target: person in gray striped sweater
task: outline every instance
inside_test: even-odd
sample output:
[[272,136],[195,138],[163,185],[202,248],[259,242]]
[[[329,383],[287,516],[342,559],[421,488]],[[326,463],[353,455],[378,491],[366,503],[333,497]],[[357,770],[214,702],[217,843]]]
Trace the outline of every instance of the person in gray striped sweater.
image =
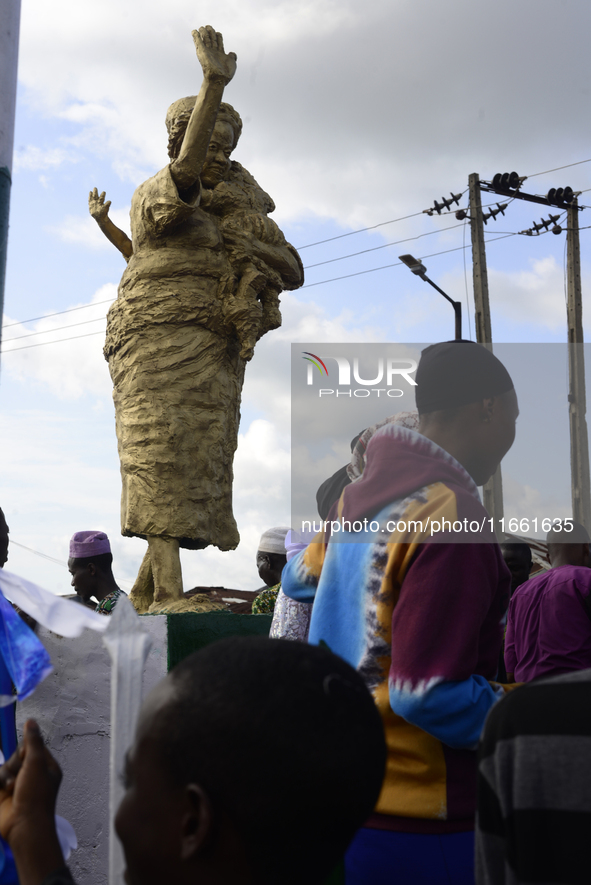
[[478,803],[476,837],[476,885],[543,885],[580,885],[591,881],[591,859],[588,840],[591,829],[591,668],[536,681],[512,691],[490,711],[482,736],[479,750]]

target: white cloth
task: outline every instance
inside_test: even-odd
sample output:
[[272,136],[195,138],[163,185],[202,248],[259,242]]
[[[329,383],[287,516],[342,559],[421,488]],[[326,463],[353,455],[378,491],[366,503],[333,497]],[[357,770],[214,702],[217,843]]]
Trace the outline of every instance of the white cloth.
[[9,601],[16,605],[43,626],[61,636],[69,638],[79,636],[86,627],[103,633],[109,625],[109,619],[86,608],[61,597],[29,581],[0,568],[0,590]]
[[308,546],[313,540],[317,533],[313,531],[306,531],[298,532],[294,530],[290,530],[286,535],[285,544],[286,556],[288,562],[296,555]]
[[77,849],[78,846],[76,834],[71,824],[65,819],[59,815],[55,815],[56,830],[58,839],[64,858],[67,861],[72,851]]
[[269,637],[307,642],[313,603],[301,603],[287,597],[280,588],[275,605]]

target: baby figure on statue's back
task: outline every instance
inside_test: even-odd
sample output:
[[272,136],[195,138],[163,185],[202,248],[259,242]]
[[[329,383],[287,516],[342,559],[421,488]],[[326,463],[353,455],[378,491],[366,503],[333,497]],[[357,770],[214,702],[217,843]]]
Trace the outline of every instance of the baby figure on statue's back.
[[[218,219],[228,258],[238,278],[238,282],[233,281],[229,291],[220,292],[225,304],[225,315],[234,327],[241,345],[240,356],[247,361],[252,358],[256,341],[266,332],[280,327],[279,295],[282,290],[299,287],[303,280],[303,267],[298,253],[287,241],[276,223],[267,215],[275,209],[274,201],[258,184],[252,175],[238,162],[232,161],[228,176],[213,189],[204,188],[201,200],[202,208]],[[274,257],[272,253],[278,248],[288,250],[297,264],[299,272],[290,274],[290,267],[283,267],[281,275],[270,262]],[[224,112],[229,112],[242,123],[237,113],[230,105],[222,104],[217,120],[223,119]],[[253,237],[256,241],[256,250],[253,254]]]

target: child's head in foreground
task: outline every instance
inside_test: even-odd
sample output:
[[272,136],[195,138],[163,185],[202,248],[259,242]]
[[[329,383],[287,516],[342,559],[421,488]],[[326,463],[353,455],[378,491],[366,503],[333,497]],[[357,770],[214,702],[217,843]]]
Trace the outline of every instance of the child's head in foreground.
[[128,885],[230,882],[263,885],[321,885],[341,858],[352,837],[373,810],[382,785],[386,753],[381,720],[371,696],[358,673],[344,661],[323,648],[292,642],[251,637],[224,639],[193,654],[176,667],[150,694],[143,706],[134,743],[128,755],[126,792],[116,818],[116,828],[125,849]]

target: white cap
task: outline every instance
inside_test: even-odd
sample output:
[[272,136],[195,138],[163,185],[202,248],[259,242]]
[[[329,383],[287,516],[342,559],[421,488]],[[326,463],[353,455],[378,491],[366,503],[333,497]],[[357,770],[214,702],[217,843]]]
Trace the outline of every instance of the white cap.
[[259,543],[258,552],[273,553],[286,555],[285,541],[286,535],[290,530],[290,526],[276,526],[265,531],[262,535]]

